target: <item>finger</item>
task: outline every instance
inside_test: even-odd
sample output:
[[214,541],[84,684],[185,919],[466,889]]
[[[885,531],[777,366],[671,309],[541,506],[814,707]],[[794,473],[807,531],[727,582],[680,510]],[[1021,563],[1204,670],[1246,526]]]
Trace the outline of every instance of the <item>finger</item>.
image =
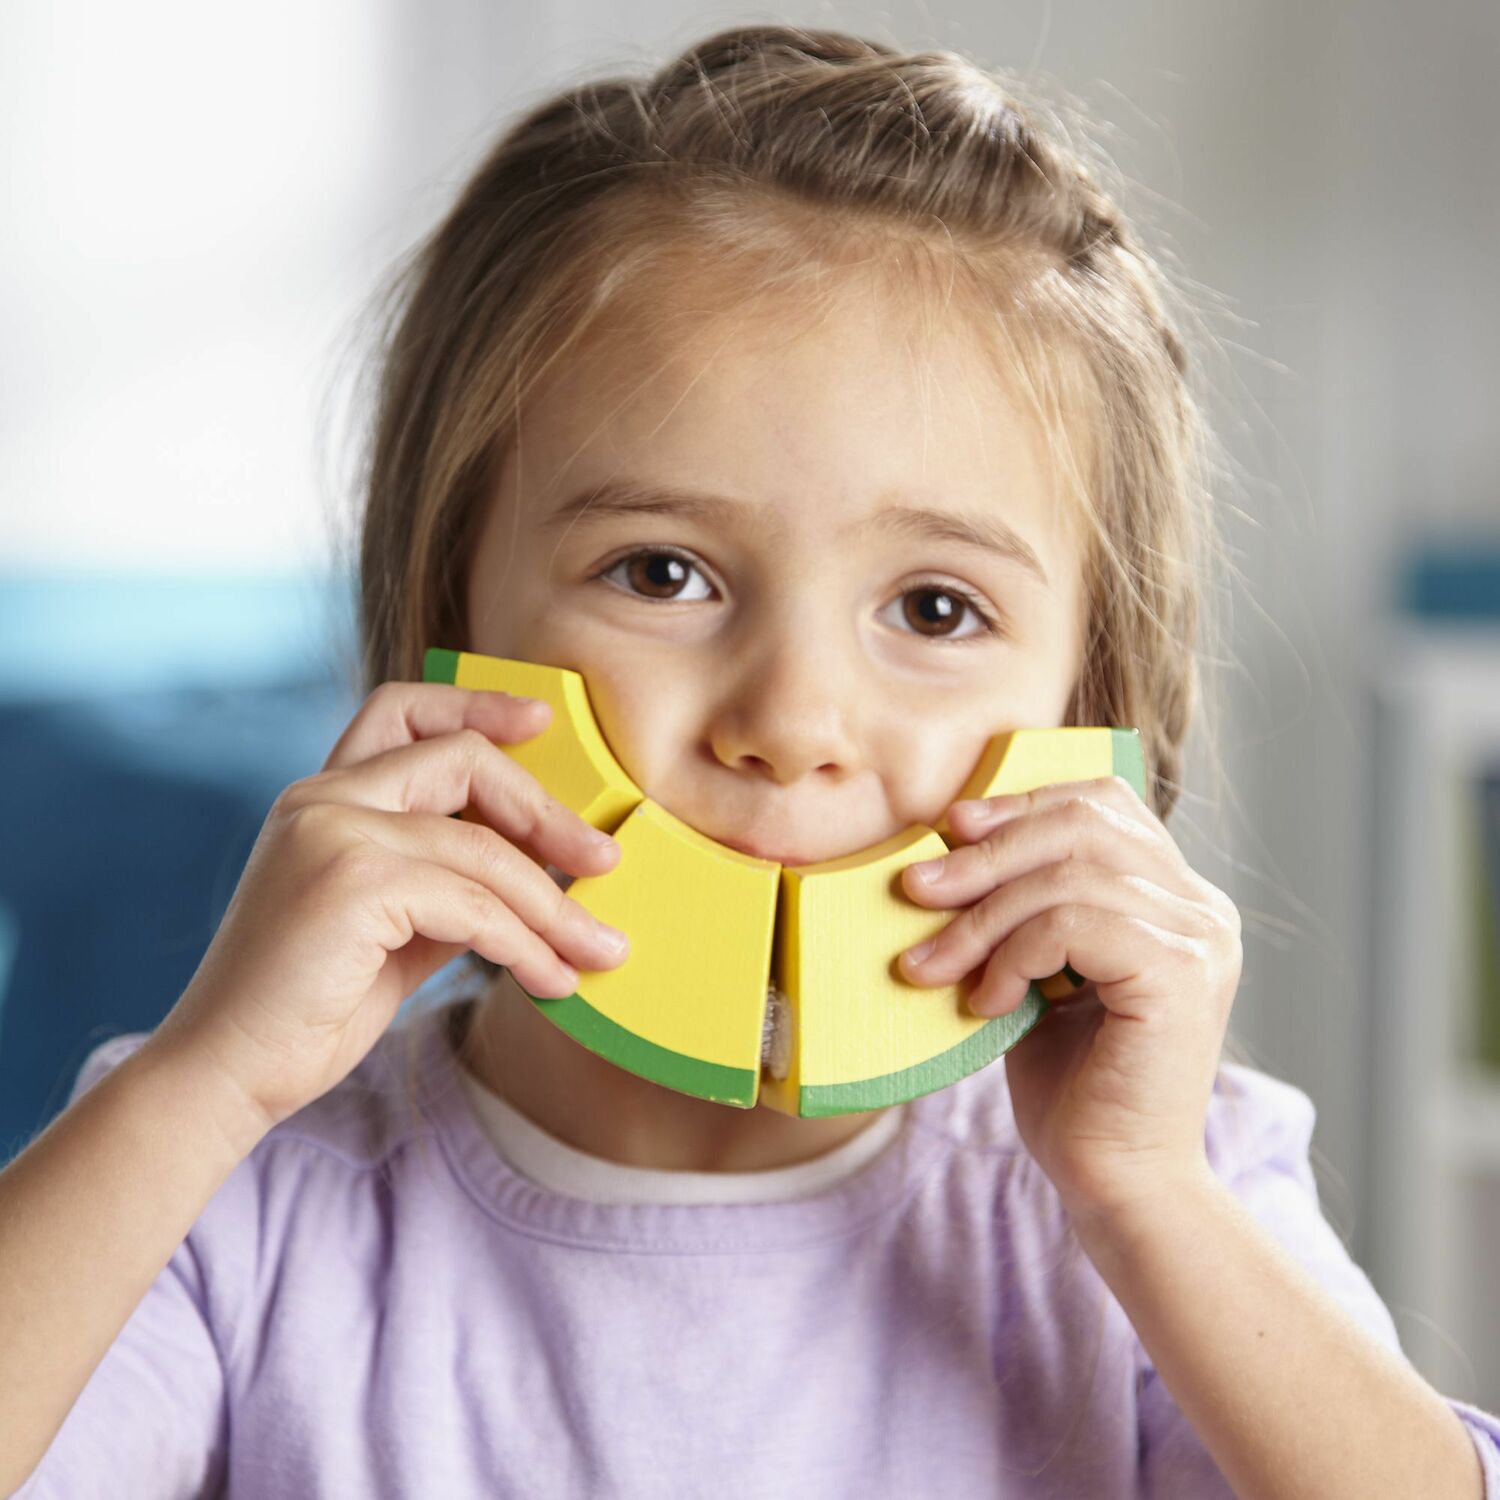
[[539,865],[496,831],[483,825],[432,814],[396,813],[361,808],[356,815],[356,826],[369,838],[403,856],[447,868],[485,887],[504,903],[566,963],[594,971],[616,967],[628,954],[628,944],[610,940],[614,930],[561,890]]
[[[1045,978],[1068,966],[1085,976],[1091,991],[1110,1013],[1143,1021],[1159,1010],[1160,995],[1189,987],[1192,978],[1208,961],[1202,941],[1161,927],[1141,917],[1075,905],[1054,906],[1021,925],[993,954],[981,979],[968,996],[968,1006],[975,1015],[992,1016],[1010,1013],[1024,1000],[1034,980]],[[1065,1006],[1084,991],[1077,991],[1054,1002]]]
[[910,949],[901,955],[902,971],[912,982],[930,985],[952,985],[982,964],[1025,923],[1054,907],[1070,906],[1100,910],[1142,919],[1187,937],[1213,938],[1223,922],[1216,912],[1167,891],[1149,879],[1078,860],[1062,860],[1010,882],[959,914],[932,939],[933,947],[921,962],[913,963]]
[[390,681],[380,685],[368,696],[330,752],[323,770],[341,769],[398,746],[471,727],[498,742],[515,743],[535,736],[549,726],[552,707],[544,701],[524,698],[497,691],[469,689],[447,684]]
[[[1053,862],[1074,858],[1104,865],[1124,873],[1142,874],[1187,899],[1203,900],[1209,887],[1190,867],[1170,835],[1154,829],[1078,783],[1070,787],[1048,788],[1034,809],[1024,808],[978,842],[958,846],[936,861],[919,862],[903,871],[903,888],[918,905],[957,906],[974,902],[1000,885]],[[923,882],[923,866],[934,865],[937,873]]]
[[399,952],[419,936],[433,943],[471,950],[509,969],[532,994],[557,998],[576,992],[578,971],[561,961],[550,945],[489,888],[449,868],[392,854],[377,880],[368,882],[370,908],[380,918],[380,944],[389,952]]
[[1048,806],[1073,794],[1086,794],[1166,835],[1166,827],[1125,777],[1113,775],[1086,780],[1058,782],[1017,793],[1002,794],[982,799],[968,799],[954,802],[948,811],[948,821],[958,841],[971,842],[1013,818]]
[[539,863],[549,863],[574,875],[597,874],[612,868],[619,855],[618,844],[546,792],[534,776],[473,727],[384,751],[345,769],[320,773],[301,784],[290,803],[316,797],[390,811],[450,814],[472,805],[486,824],[513,841],[524,845]]
[[1178,878],[1172,886],[1179,894],[1212,907],[1233,925],[1239,926],[1239,911],[1231,897],[1192,868],[1165,824],[1124,777],[1116,775],[1086,781],[1056,783],[1027,792],[954,803],[949,815],[950,828],[957,822],[955,841],[968,842],[982,838],[1031,810],[1038,810],[1069,799],[1072,793],[1082,792],[1133,818],[1156,834]]

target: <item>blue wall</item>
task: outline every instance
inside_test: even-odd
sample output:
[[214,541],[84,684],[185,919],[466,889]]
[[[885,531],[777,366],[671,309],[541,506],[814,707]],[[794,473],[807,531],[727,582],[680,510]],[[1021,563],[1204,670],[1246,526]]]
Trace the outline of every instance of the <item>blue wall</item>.
[[346,579],[29,578],[0,580],[0,1162],[12,1156],[59,1111],[87,1051],[107,1036],[156,1026],[187,983],[216,927],[270,803],[285,784],[318,769],[359,701],[352,670],[353,611]]

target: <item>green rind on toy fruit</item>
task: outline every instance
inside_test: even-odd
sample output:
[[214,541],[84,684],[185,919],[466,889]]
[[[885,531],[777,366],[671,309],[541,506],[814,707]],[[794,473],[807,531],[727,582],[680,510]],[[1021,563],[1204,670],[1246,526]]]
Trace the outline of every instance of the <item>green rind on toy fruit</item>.
[[585,1047],[627,1071],[672,1089],[715,1101],[747,1108],[755,1105],[759,1083],[759,1070],[737,1069],[684,1055],[649,1041],[602,1015],[578,993],[565,997],[538,997],[516,982],[545,1016]]
[[893,1106],[938,1090],[988,1065],[1022,1039],[1042,1018],[1049,1007],[1034,985],[1017,1010],[997,1017],[962,1042],[911,1067],[886,1075],[838,1085],[805,1085],[799,1091],[799,1114],[804,1117],[825,1117]]
[[1115,773],[1128,781],[1141,797],[1143,801],[1147,800],[1144,752],[1139,731],[1132,728],[1122,729],[1116,728],[1111,730],[1112,738],[1112,759]]
[[458,651],[442,648],[428,648],[424,654],[423,681],[434,682],[452,683],[456,681],[460,655]]

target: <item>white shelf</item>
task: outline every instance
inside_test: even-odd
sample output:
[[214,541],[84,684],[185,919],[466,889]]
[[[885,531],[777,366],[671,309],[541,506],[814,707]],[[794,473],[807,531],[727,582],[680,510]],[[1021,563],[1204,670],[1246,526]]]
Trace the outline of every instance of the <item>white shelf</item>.
[[1477,1287],[1473,1267],[1489,1264],[1489,1247],[1475,1243],[1475,1200],[1500,1177],[1500,1078],[1469,1059],[1476,997],[1474,902],[1465,844],[1472,831],[1471,788],[1482,773],[1500,767],[1500,626],[1388,624],[1371,634],[1366,667],[1373,708],[1374,791],[1369,806],[1374,851],[1370,1034],[1369,1163],[1369,1270],[1394,1311],[1410,1358],[1440,1390],[1475,1389],[1480,1405],[1500,1405],[1500,1351],[1467,1342],[1483,1324],[1488,1296]]
[[1444,1156],[1455,1168],[1489,1174],[1500,1173],[1500,1077],[1474,1069],[1455,1069],[1452,1092],[1439,1102],[1437,1129]]
[[1438,627],[1417,626],[1403,622],[1390,622],[1373,631],[1367,651],[1367,677],[1378,693],[1403,695],[1440,721],[1442,732],[1500,753],[1500,626],[1457,625]]

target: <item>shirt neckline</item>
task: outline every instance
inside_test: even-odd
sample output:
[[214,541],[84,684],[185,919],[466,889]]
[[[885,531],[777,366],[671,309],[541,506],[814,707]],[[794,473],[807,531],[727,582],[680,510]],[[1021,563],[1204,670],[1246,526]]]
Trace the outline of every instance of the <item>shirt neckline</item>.
[[886,1109],[851,1138],[810,1159],[785,1166],[754,1170],[724,1171],[648,1168],[610,1160],[580,1149],[554,1136],[489,1088],[460,1063],[459,1074],[485,1134],[499,1154],[523,1176],[562,1195],[597,1203],[670,1203],[691,1204],[765,1202],[804,1199],[861,1170],[894,1141],[904,1124],[905,1105]]
[[745,1203],[598,1203],[562,1195],[523,1176],[500,1155],[482,1127],[466,1091],[462,1065],[456,1053],[454,1026],[471,997],[420,1010],[409,1022],[417,1067],[414,1082],[419,1104],[461,1186],[481,1211],[508,1227],[535,1238],[587,1248],[655,1253],[737,1253],[791,1248],[846,1237],[898,1209],[953,1145],[942,1126],[958,1084],[908,1102],[898,1136],[863,1168],[809,1197]]

